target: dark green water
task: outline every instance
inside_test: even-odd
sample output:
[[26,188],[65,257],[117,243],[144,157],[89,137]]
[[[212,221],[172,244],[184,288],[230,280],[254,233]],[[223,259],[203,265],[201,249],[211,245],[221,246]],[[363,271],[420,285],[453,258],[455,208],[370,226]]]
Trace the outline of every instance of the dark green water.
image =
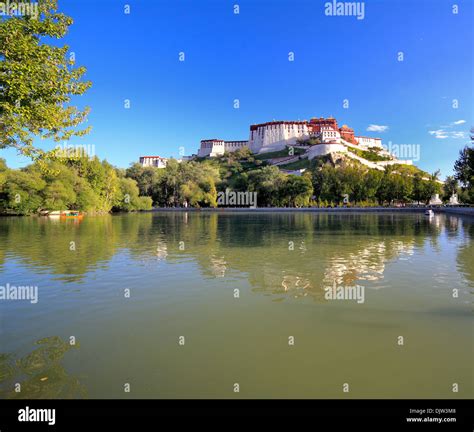
[[[0,284],[38,286],[38,303],[22,300],[0,300],[0,398],[200,398],[204,397],[285,398],[462,398],[473,397],[473,359],[472,295],[474,284],[474,220],[440,215],[430,219],[420,214],[316,214],[304,213],[258,214],[151,213],[85,218],[82,223],[56,221],[45,218],[0,218]],[[325,299],[325,286],[363,286],[364,302]],[[343,392],[343,384],[349,384],[349,393]],[[15,384],[21,384],[21,392],[15,392]],[[126,383],[130,384],[130,392],[123,391]]]

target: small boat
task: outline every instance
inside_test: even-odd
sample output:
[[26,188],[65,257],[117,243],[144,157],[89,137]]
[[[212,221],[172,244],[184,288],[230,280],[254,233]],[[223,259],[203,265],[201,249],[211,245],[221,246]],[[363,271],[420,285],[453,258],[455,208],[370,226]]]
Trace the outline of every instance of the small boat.
[[47,216],[51,218],[59,218],[61,215],[62,211],[49,211],[47,210],[42,212],[42,215]]
[[79,211],[73,210],[59,210],[55,211],[51,211],[44,213],[43,214],[49,217],[56,218],[72,218],[81,219],[83,218],[83,214]]
[[433,210],[429,209],[428,208],[425,212],[425,216],[429,216],[430,217],[434,216],[434,214]]
[[60,217],[63,218],[83,218],[83,214],[81,212],[77,211],[67,210],[69,211],[65,211],[61,212]]

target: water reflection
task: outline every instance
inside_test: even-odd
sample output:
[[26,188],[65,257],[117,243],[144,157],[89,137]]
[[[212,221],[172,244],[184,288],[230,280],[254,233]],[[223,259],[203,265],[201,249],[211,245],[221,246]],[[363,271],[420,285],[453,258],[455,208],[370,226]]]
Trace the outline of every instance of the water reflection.
[[305,295],[310,291],[315,298],[321,297],[317,291],[328,284],[352,284],[358,281],[374,281],[383,279],[386,263],[398,259],[407,261],[417,248],[423,248],[427,242],[435,250],[440,250],[440,239],[443,234],[449,239],[461,238],[466,240],[458,249],[458,268],[472,284],[474,278],[472,266],[474,225],[456,217],[439,215],[429,219],[420,214],[411,215],[389,214],[312,214],[308,213],[246,214],[147,213],[141,214],[87,218],[80,224],[58,223],[45,218],[4,218],[0,220],[0,265],[10,258],[16,258],[24,265],[40,272],[48,272],[64,282],[80,282],[86,274],[100,268],[106,268],[113,257],[120,251],[126,250],[134,260],[153,260],[174,262],[187,256],[196,261],[204,275],[210,277],[225,277],[231,269],[245,273],[256,290],[267,289],[273,292],[294,292],[296,296]]
[[[135,381],[133,397],[228,397],[229,371],[237,371],[256,387],[244,396],[340,397],[339,381],[347,379],[359,380],[357,397],[452,396],[450,386],[455,379],[462,383],[463,398],[469,395],[470,353],[472,338],[469,326],[468,288],[474,286],[473,220],[448,216],[425,218],[423,214],[197,213],[168,213],[163,212],[85,218],[81,224],[54,223],[45,218],[0,218],[0,262],[3,282],[24,282],[40,284],[40,302],[36,305],[18,302],[3,303],[1,326],[0,398],[124,397],[120,383],[131,376]],[[327,304],[324,288],[333,285],[347,286],[361,285],[373,290],[367,303]],[[33,341],[50,334],[77,334],[84,348],[67,354],[73,348],[56,336],[40,340],[29,353],[24,350]],[[394,351],[392,342],[398,334],[408,334],[410,342],[405,351]],[[289,334],[296,334],[300,351],[281,350]],[[176,336],[185,333],[191,342],[187,355],[176,343]],[[234,288],[241,290],[240,301],[233,300]],[[459,299],[452,298],[452,288],[460,288]],[[21,383],[22,393],[13,392],[16,382]],[[124,298],[124,288],[131,288],[131,298]],[[68,369],[80,372],[81,380]],[[455,372],[445,365],[455,365]]]
[[[459,247],[457,257],[458,269],[470,283],[470,286],[474,288],[474,244],[471,239],[474,239],[474,222],[465,227],[462,233],[464,243]],[[454,223],[452,220],[451,222],[452,226]],[[457,224],[460,222],[456,222],[456,226]]]
[[86,397],[86,390],[77,377],[68,374],[62,364],[63,357],[73,347],[58,337],[48,337],[35,342],[40,346],[27,355],[21,358],[15,358],[10,354],[0,354],[0,398],[4,399],[43,398],[77,398]]

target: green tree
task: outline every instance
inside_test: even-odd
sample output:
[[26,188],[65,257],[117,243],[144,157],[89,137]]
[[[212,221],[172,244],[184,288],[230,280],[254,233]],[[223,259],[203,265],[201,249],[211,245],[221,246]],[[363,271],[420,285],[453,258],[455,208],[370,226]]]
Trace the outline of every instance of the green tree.
[[310,175],[297,176],[293,175],[288,175],[280,187],[279,195],[281,196],[281,201],[283,205],[287,205],[291,207],[298,207],[307,206],[313,193],[313,188]]
[[390,177],[390,185],[393,189],[394,195],[394,199],[399,202],[405,203],[409,202],[411,196],[413,192],[413,182],[411,177],[406,175],[395,174]]
[[130,178],[119,178],[119,187],[120,191],[117,197],[113,210],[118,211],[125,211],[148,210],[152,208],[152,201],[151,197],[139,197],[139,189],[137,185],[136,181]]
[[37,161],[23,170],[9,170],[0,162],[0,180],[5,175],[5,181],[0,184],[0,212],[4,213],[25,214],[33,213],[43,209],[54,210],[72,209],[95,213],[105,213],[112,210],[130,211],[151,209],[152,198],[140,196],[137,184],[133,179],[120,176],[120,171],[105,161],[85,158],[81,160],[47,158],[41,162]]
[[[455,177],[460,183],[462,188],[462,201],[470,203],[474,203],[474,147],[467,146],[461,150],[459,156],[454,165]],[[474,142],[474,132],[472,129],[471,141]]]
[[47,184],[40,176],[35,173],[31,173],[20,170],[8,170],[5,182],[0,195],[0,208],[2,213],[23,214],[30,214],[35,212],[42,208],[43,200],[41,193]]
[[102,208],[101,203],[100,197],[93,189],[86,179],[78,177],[75,184],[75,190],[77,198],[74,206],[71,207],[74,209],[92,213],[97,210]]
[[465,187],[471,187],[474,183],[474,147],[467,146],[459,152],[459,158],[456,160],[454,168],[455,172],[455,178]]
[[88,132],[88,128],[82,130],[77,127],[86,119],[89,109],[81,110],[70,104],[72,96],[83,95],[92,83],[81,80],[86,71],[84,67],[74,67],[74,61],[68,54],[69,46],[61,47],[48,43],[50,39],[62,39],[73,22],[71,18],[57,11],[57,0],[40,0],[39,5],[39,14],[37,18],[29,16],[16,16],[0,20],[0,148],[11,147],[17,148],[22,154],[33,157],[43,156],[44,152],[33,147],[34,137],[53,139],[57,141],[67,140],[73,136],[81,136]]
[[248,192],[257,192],[257,196],[258,206],[274,206],[279,204],[279,190],[282,186],[284,182],[284,176],[276,166],[265,166],[265,167],[250,171],[248,174]]
[[439,170],[430,175],[429,179],[427,180],[425,184],[426,190],[426,195],[430,197],[425,201],[428,203],[430,198],[434,196],[436,194],[440,194],[442,190],[441,184],[438,181],[440,173]]
[[383,174],[382,172],[374,169],[369,169],[365,175],[364,180],[364,188],[365,194],[363,199],[370,201],[375,201],[376,197],[377,191],[380,186]]
[[382,176],[379,187],[377,191],[376,196],[380,204],[386,203],[391,204],[396,197],[395,189],[394,191],[393,187],[393,183],[392,179],[393,175],[393,169],[390,167],[386,167]]
[[0,159],[0,193],[1,193],[4,183],[5,185],[8,170],[5,159],[1,158]]
[[148,196],[153,196],[154,192],[154,185],[159,182],[161,177],[160,173],[164,172],[162,168],[148,167],[144,167],[139,163],[133,163],[126,171],[125,176],[133,179],[136,181],[141,195]]
[[457,179],[453,176],[447,176],[444,183],[443,188],[443,199],[444,201],[448,201],[453,195],[458,193],[459,184]]
[[219,179],[218,169],[209,164],[200,164],[193,162],[188,163],[181,163],[179,169],[182,181],[180,184],[179,197],[179,204],[182,205],[186,202],[194,206],[203,207],[217,207],[217,192],[216,183]]
[[413,177],[413,187],[412,196],[413,200],[419,203],[427,203],[431,197],[431,191],[427,187],[426,181],[422,177],[421,173],[416,173]]
[[344,178],[347,174],[344,166],[335,167],[330,163],[326,163],[321,167],[317,167],[313,172],[312,180],[315,197],[320,200],[338,203],[343,201],[345,194],[350,195],[352,191],[351,186],[345,182]]
[[217,207],[217,191],[214,184],[213,180],[209,178],[197,183],[190,180],[181,186],[180,191],[184,204],[184,201],[195,207]]
[[44,197],[44,201],[43,208],[50,210],[61,210],[71,208],[75,204],[76,200],[76,195],[71,185],[70,185],[59,180],[56,180],[46,186],[43,193]]

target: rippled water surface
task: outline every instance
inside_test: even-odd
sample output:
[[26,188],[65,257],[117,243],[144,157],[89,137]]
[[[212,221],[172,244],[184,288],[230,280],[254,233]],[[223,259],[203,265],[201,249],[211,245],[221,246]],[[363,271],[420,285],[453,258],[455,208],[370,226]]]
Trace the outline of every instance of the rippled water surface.
[[[474,224],[472,219],[438,215],[430,219],[421,214],[203,213],[154,213],[85,218],[81,223],[40,218],[0,218],[0,286],[38,286],[38,302],[0,299],[0,398],[106,398],[145,397],[149,398],[240,397],[358,398],[417,397],[462,398],[473,397],[473,359],[472,295],[474,284]],[[325,287],[363,287],[364,301],[325,299]],[[349,393],[343,393],[343,384],[349,384]],[[123,391],[126,383],[130,384],[130,393]],[[238,382],[240,393],[233,392]],[[19,382],[22,391],[14,391]]]

